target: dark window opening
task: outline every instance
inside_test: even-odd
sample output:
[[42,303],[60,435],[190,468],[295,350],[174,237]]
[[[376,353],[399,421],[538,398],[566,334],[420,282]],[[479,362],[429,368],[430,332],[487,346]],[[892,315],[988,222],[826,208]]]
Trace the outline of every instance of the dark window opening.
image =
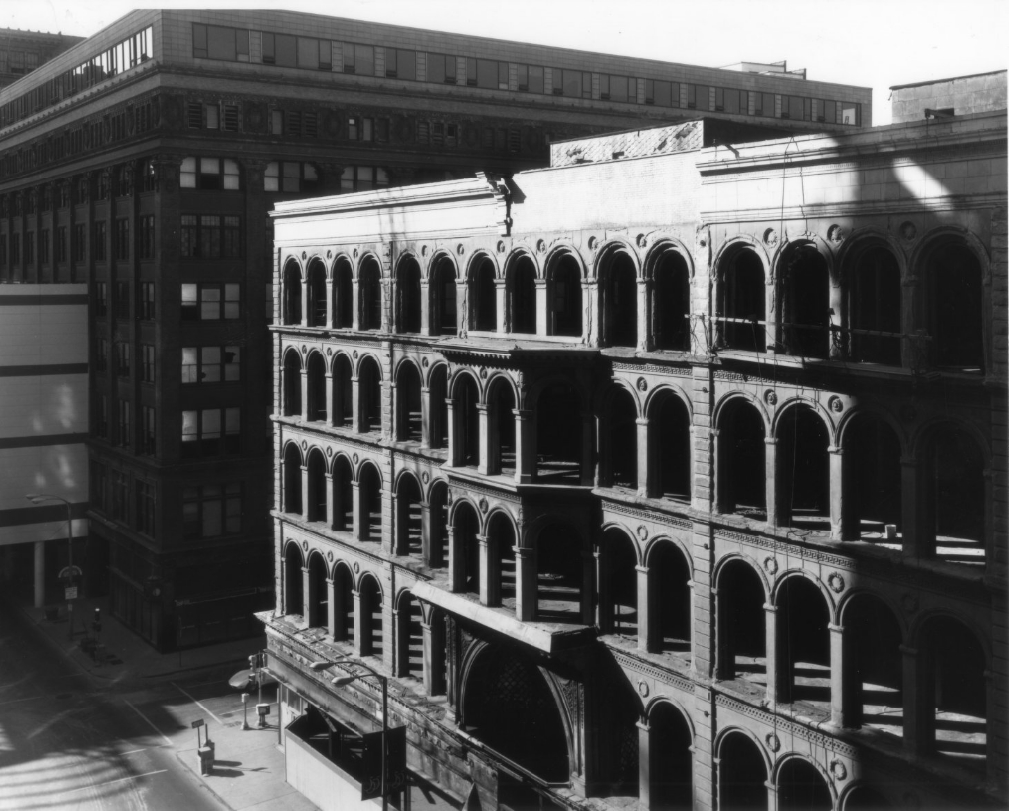
[[[843,539],[875,541],[888,538],[886,526],[892,524],[899,536],[902,519],[902,474],[900,442],[894,432],[885,421],[874,415],[857,416],[845,434],[843,464],[845,473],[843,485]],[[899,543],[896,537],[889,540]]]
[[578,337],[582,337],[582,296],[580,268],[573,257],[566,255],[556,260],[548,273],[549,326],[551,335]]
[[582,622],[582,601],[584,576],[583,548],[578,535],[572,528],[562,525],[554,524],[543,528],[536,537],[537,597],[536,617],[539,621],[578,623]]
[[334,463],[333,470],[333,523],[332,530],[348,532],[353,529],[353,474],[350,463],[345,456],[339,455]]
[[300,358],[296,350],[289,350],[284,356],[283,385],[283,416],[300,416],[302,411],[301,396],[301,365]]
[[829,273],[823,256],[812,246],[802,245],[789,253],[783,262],[781,283],[782,301],[782,338],[785,350],[788,354],[816,358],[828,358],[831,340],[830,289]]
[[691,608],[692,596],[690,568],[684,555],[672,542],[661,541],[649,555],[648,566],[649,593],[655,595],[656,621],[651,624],[651,638],[647,640],[648,649],[655,652],[670,651],[689,652],[691,648]]
[[328,510],[328,499],[326,473],[326,461],[321,451],[315,449],[310,452],[308,463],[308,490],[306,494],[307,509],[306,520],[313,522],[324,522],[328,520],[327,514]]
[[359,517],[360,540],[377,542],[381,541],[382,490],[380,477],[376,469],[371,463],[362,466],[359,478],[361,513]]
[[764,269],[759,257],[752,250],[740,249],[727,258],[720,272],[716,314],[717,329],[716,348],[763,352],[766,348],[765,296]]
[[478,331],[497,331],[497,317],[495,271],[493,263],[490,259],[478,260],[470,272],[471,329]]
[[301,280],[300,272],[295,265],[290,264],[284,269],[283,280],[283,324],[288,325],[300,325],[302,321],[302,313]]
[[581,403],[577,393],[573,387],[556,384],[545,388],[540,394],[535,405],[536,423],[536,459],[535,480],[544,482],[578,484],[581,479],[582,425]]
[[829,612],[823,596],[815,584],[803,577],[796,575],[786,579],[778,591],[776,620],[777,626],[777,651],[775,696],[778,701],[789,703],[800,701],[817,704],[825,708],[830,706],[830,665]]
[[341,353],[336,356],[333,365],[333,409],[332,422],[335,427],[346,427],[351,424],[353,417],[353,389],[351,364],[347,355]]
[[430,287],[430,326],[432,334],[446,336],[455,335],[457,331],[457,313],[455,268],[449,260],[443,258],[437,262],[432,271],[432,277]]
[[377,263],[374,259],[368,258],[361,268],[359,282],[360,306],[360,330],[381,330],[381,310],[382,300],[380,274]]
[[649,439],[651,448],[650,495],[687,501],[691,499],[691,462],[692,428],[689,410],[683,401],[674,394],[667,392],[661,394],[651,407],[649,426]]
[[881,363],[897,366],[901,365],[901,285],[899,268],[895,258],[890,251],[881,248],[867,250],[859,257],[852,276],[850,325],[851,329],[851,354],[855,361]]
[[844,652],[843,687],[844,727],[871,726],[898,735],[902,734],[903,676],[902,632],[894,615],[881,599],[867,594],[855,595],[844,611]]
[[824,779],[816,768],[806,761],[796,757],[788,760],[783,764],[778,774],[777,794],[780,811],[792,810],[799,811],[830,811],[833,807],[833,797]]
[[965,371],[985,373],[983,329],[983,288],[980,262],[967,248],[955,244],[941,247],[934,252],[927,262],[926,268],[929,326],[935,362],[939,367],[957,367]]
[[476,384],[469,375],[461,375],[455,388],[453,413],[456,421],[457,462],[465,466],[477,467],[480,461],[480,437],[478,403],[479,396]]
[[611,462],[610,478],[612,487],[636,488],[638,484],[637,466],[638,462],[637,431],[637,407],[634,397],[622,386],[614,385],[610,407],[610,425],[608,436],[611,446],[609,455]]
[[716,472],[717,502],[719,511],[725,513],[737,512],[761,520],[766,518],[765,430],[763,420],[755,407],[741,398],[727,403],[719,417],[718,452]]
[[629,347],[635,347],[637,343],[637,280],[635,266],[630,257],[623,253],[617,253],[608,261],[604,271],[604,283],[603,288],[604,300],[603,323],[604,334],[603,345]]
[[925,463],[925,488],[926,520],[921,530],[924,553],[946,560],[961,563],[985,564],[985,548],[986,481],[983,455],[976,442],[965,432],[949,426],[943,426],[936,430],[931,440]]
[[304,610],[303,597],[303,559],[301,551],[296,543],[289,542],[285,551],[284,568],[284,610],[286,615],[292,615],[301,616]]
[[510,287],[511,303],[511,329],[512,333],[529,334],[536,334],[536,308],[535,269],[531,259],[527,256],[520,256],[516,261],[511,271]]
[[397,327],[401,333],[416,334],[420,332],[421,324],[421,296],[420,269],[416,261],[411,258],[406,258],[400,264],[397,275],[396,286],[396,293]]
[[383,656],[384,640],[384,628],[382,606],[382,594],[377,582],[371,575],[363,577],[359,590],[360,609],[362,614],[361,625],[361,638],[359,642],[360,656]]
[[402,677],[412,677],[419,680],[423,677],[423,649],[422,614],[419,602],[407,592],[400,597],[398,608],[399,627],[396,676]]
[[313,352],[309,358],[307,366],[307,391],[308,401],[307,418],[311,421],[327,420],[327,392],[326,361],[320,352]]
[[381,430],[381,375],[377,363],[372,356],[363,359],[360,365],[358,373],[358,386],[360,402],[360,432],[377,431]]
[[[301,455],[297,447],[293,444],[289,444],[285,449],[283,461],[283,509],[285,513],[302,515],[302,490]],[[297,614],[301,612],[301,600],[298,600]],[[300,564],[297,581],[300,585]]]
[[650,783],[650,803],[657,809],[687,809],[693,807],[693,773],[692,740],[690,728],[682,713],[667,702],[661,702],[652,709],[649,719],[650,732],[647,756],[651,758],[649,771]]
[[824,422],[811,408],[798,406],[790,409],[779,419],[775,479],[778,512],[777,519],[780,526],[802,527],[809,530],[830,531],[830,506],[829,437]]
[[514,410],[516,405],[514,395],[510,386],[502,381],[498,381],[493,387],[488,397],[488,427],[489,431],[488,444],[488,469],[491,474],[515,472],[515,421]]
[[429,406],[429,444],[434,449],[446,448],[448,444],[448,436],[447,373],[445,364],[440,364],[431,371],[428,388]]
[[477,538],[479,522],[473,509],[468,503],[462,503],[456,510],[453,522],[453,556],[458,555],[461,559],[454,567],[456,571],[456,579],[452,586],[455,592],[479,595],[480,581],[480,567],[479,544]]
[[396,437],[398,441],[407,441],[420,442],[422,435],[421,387],[420,376],[414,363],[407,361],[400,364],[396,388],[396,404],[397,408],[396,423]]
[[689,281],[689,273],[686,261],[679,252],[667,249],[657,261],[653,271],[652,314],[652,335],[655,348],[663,350],[691,351]]
[[308,310],[308,327],[325,327],[327,322],[327,296],[326,269],[320,261],[314,261],[309,269],[307,278]]
[[418,557],[422,554],[422,522],[421,491],[416,479],[413,475],[406,473],[400,479],[397,492],[395,538],[397,555],[412,555]]
[[605,634],[611,633],[628,636],[636,636],[638,629],[637,581],[637,559],[633,543],[621,530],[609,529],[603,533],[600,551],[604,559],[604,565],[600,566],[601,578],[599,585],[599,614],[597,621],[601,632]]
[[353,328],[354,304],[353,275],[349,261],[340,258],[335,264],[333,274],[333,300],[332,304],[333,320],[333,327],[339,329],[349,329]]
[[768,806],[767,775],[766,767],[758,745],[746,734],[739,732],[730,732],[723,740],[719,753],[718,766],[718,795],[722,807],[739,811],[766,811]]

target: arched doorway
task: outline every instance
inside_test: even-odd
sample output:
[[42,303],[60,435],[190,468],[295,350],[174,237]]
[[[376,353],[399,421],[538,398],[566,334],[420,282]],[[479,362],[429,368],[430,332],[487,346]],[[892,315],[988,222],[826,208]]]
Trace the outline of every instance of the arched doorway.
[[765,284],[763,263],[752,249],[743,247],[731,251],[720,260],[717,270],[716,323],[715,347],[736,350],[764,352],[766,348]]
[[447,485],[444,481],[440,480],[432,484],[429,497],[430,507],[430,540],[429,557],[427,564],[433,568],[440,568],[448,566],[449,556]]
[[479,394],[476,383],[469,374],[461,374],[454,386],[454,408],[453,415],[456,423],[455,440],[458,444],[455,454],[455,462],[463,466],[478,467],[480,462],[480,434],[478,404]]
[[326,361],[320,352],[312,352],[308,359],[307,370],[307,391],[308,399],[307,417],[309,421],[327,420],[327,390]]
[[496,275],[494,264],[489,258],[484,257],[475,261],[470,271],[469,288],[470,310],[470,329],[474,331],[481,331],[492,332],[497,330]]
[[766,519],[766,505],[765,430],[764,422],[755,406],[743,398],[733,398],[720,409],[718,417],[718,452],[716,474],[717,498],[718,510],[723,513],[737,513],[758,519]]
[[307,624],[311,627],[325,627],[328,623],[328,587],[327,578],[328,574],[326,564],[321,554],[316,552],[309,557],[309,585],[310,591],[309,595]]
[[791,406],[780,418],[777,429],[777,450],[775,476],[775,488],[778,512],[777,519],[780,526],[800,527],[815,531],[830,531],[830,499],[829,438],[826,424],[812,408],[804,406]]
[[965,431],[953,425],[941,425],[933,431],[927,444],[925,486],[921,495],[925,498],[925,525],[922,534],[924,554],[953,562],[984,565],[986,558],[985,540],[986,486],[983,454],[976,441]]
[[870,413],[854,417],[844,436],[843,540],[884,539],[886,524],[895,525],[899,536],[902,520],[902,475],[900,442],[893,430],[881,417]]
[[384,634],[384,629],[382,605],[382,593],[377,581],[372,575],[368,574],[362,577],[359,586],[359,601],[361,614],[360,627],[361,634],[359,651],[361,656],[373,656],[381,658],[383,654]]
[[369,462],[362,465],[359,474],[359,497],[361,508],[361,514],[359,518],[360,540],[377,542],[381,541],[382,488],[380,475],[374,465]]
[[397,676],[402,677],[423,678],[423,635],[421,625],[422,617],[420,603],[408,592],[403,592],[399,598],[397,615],[399,624],[397,662]]
[[952,242],[940,246],[931,251],[925,262],[926,295],[929,333],[932,338],[931,346],[936,365],[981,373],[985,372],[983,326],[984,322],[982,269],[976,256],[964,245]]
[[649,751],[650,811],[670,811],[674,809],[686,811],[693,809],[693,783],[692,734],[686,719],[680,711],[666,701],[656,703],[649,714]]
[[893,613],[879,597],[865,593],[855,595],[845,607],[842,619],[844,638],[844,668],[842,673],[844,696],[844,726],[849,727],[869,726],[899,737],[903,735],[903,677],[902,632]]
[[691,351],[689,283],[689,271],[686,261],[679,251],[668,248],[654,262],[652,274],[652,303],[651,310],[652,338],[655,349],[662,350]]
[[723,738],[718,749],[718,808],[727,811],[768,811],[767,769],[760,748],[754,740],[742,732],[730,731]]
[[422,438],[422,413],[420,376],[416,366],[411,361],[404,361],[399,367],[397,376],[396,391],[396,437],[398,441],[420,442]]
[[300,516],[303,510],[302,497],[301,453],[295,443],[291,442],[285,447],[283,461],[283,512]]
[[353,485],[353,472],[351,464],[347,457],[341,454],[336,457],[333,467],[333,530],[349,532],[353,529],[354,508]]
[[420,485],[414,475],[410,473],[403,473],[399,480],[397,494],[396,553],[400,555],[410,555],[420,557],[422,550],[422,513]]
[[325,327],[327,323],[327,297],[326,270],[324,264],[317,259],[310,264],[308,272],[308,326],[313,327]]
[[353,643],[355,639],[355,605],[353,575],[348,565],[341,562],[334,567],[334,596],[335,600],[333,637],[337,641],[345,641]]
[[563,524],[552,523],[542,528],[536,536],[537,594],[536,618],[542,621],[578,623],[582,621],[582,598],[585,578],[584,549],[578,534],[573,528]]
[[510,269],[509,290],[511,305],[511,332],[523,334],[536,334],[536,307],[535,284],[536,274],[534,265],[530,257],[525,255],[520,255],[514,261]]
[[358,389],[361,432],[380,431],[382,426],[381,415],[381,374],[375,357],[368,355],[361,360],[358,372]]
[[827,358],[830,350],[830,284],[829,273],[825,259],[813,245],[801,244],[788,250],[782,260],[779,273],[782,303],[780,308],[782,315],[781,334],[785,350],[788,354],[816,358]]
[[458,329],[457,316],[456,270],[450,259],[444,256],[436,260],[431,271],[430,292],[430,329],[432,335],[450,336],[456,334]]
[[637,580],[637,557],[633,541],[621,530],[612,527],[603,533],[600,545],[602,560],[599,573],[600,583],[599,603],[600,613],[598,623],[602,633],[613,633],[629,636],[636,636],[638,629]]
[[420,269],[416,260],[412,257],[405,257],[400,263],[397,270],[396,287],[396,320],[398,332],[409,334],[415,334],[420,332],[421,320],[421,296]]
[[284,611],[286,615],[293,615],[302,616],[304,609],[303,576],[304,559],[300,548],[297,543],[287,543],[284,560]]
[[381,330],[381,322],[382,294],[381,287],[381,276],[377,261],[370,256],[365,259],[360,268],[358,285],[360,301],[359,320],[361,330]]
[[353,419],[353,395],[352,367],[349,357],[343,353],[337,354],[333,363],[333,409],[332,422],[335,427],[351,427]]
[[282,321],[284,325],[302,325],[302,286],[300,270],[294,262],[289,262],[284,269],[283,280]]
[[717,576],[717,648],[716,679],[727,680],[740,678],[766,685],[766,649],[765,594],[761,578],[750,564],[740,559],[730,559],[720,569]]
[[536,433],[535,451],[536,455],[535,479],[542,482],[579,484],[581,480],[582,428],[581,401],[574,387],[562,384],[554,384],[544,388],[537,398],[535,407]]
[[797,811],[833,811],[833,799],[825,779],[815,767],[801,758],[794,757],[787,760],[779,769],[777,780],[777,791],[778,809],[784,811],[793,809]]
[[326,477],[326,461],[323,452],[317,448],[313,448],[309,453],[308,466],[307,520],[313,522],[326,522],[328,517],[328,485]]
[[637,404],[632,394],[624,386],[612,385],[609,404],[609,427],[608,436],[610,444],[610,486],[636,489],[638,485],[638,474],[637,419],[638,415]]
[[637,277],[636,267],[631,257],[622,251],[617,251],[603,260],[602,271],[603,314],[603,327],[602,346],[634,347],[637,345],[637,312],[638,308]]
[[850,353],[855,361],[901,366],[901,289],[900,270],[896,259],[889,249],[877,246],[863,251],[857,258],[850,275],[851,284],[849,321],[851,328]]
[[649,484],[652,496],[690,502],[691,495],[691,446],[692,434],[690,413],[684,401],[673,392],[666,390],[657,393],[649,408],[649,419],[648,432],[651,451],[649,458],[651,466]]
[[354,324],[354,304],[353,273],[349,260],[342,256],[334,263],[333,278],[333,327],[339,329],[352,329]]
[[690,567],[684,554],[676,544],[667,540],[659,540],[649,552],[648,563],[648,579],[649,597],[654,613],[651,624],[651,637],[648,641],[648,649],[657,652],[666,651],[691,652],[691,604],[692,596]]
[[488,471],[492,474],[514,474],[516,449],[515,430],[515,398],[510,383],[501,377],[491,384],[488,394],[488,424],[490,435],[488,439]]
[[429,424],[428,429],[430,448],[435,449],[447,448],[448,443],[447,368],[445,364],[440,363],[431,370],[428,388],[429,407],[428,414]]
[[565,254],[555,259],[548,269],[547,278],[548,308],[548,320],[549,334],[560,336],[581,337],[583,332],[582,323],[582,304],[581,271],[577,262],[572,256]]
[[290,349],[284,354],[283,379],[283,415],[290,417],[300,417],[302,413],[301,382],[301,359],[296,350]]
[[456,592],[480,595],[480,558],[477,534],[480,526],[476,513],[468,502],[458,504],[453,517],[453,585]]
[[789,703],[799,701],[829,707],[830,697],[830,669],[829,610],[823,595],[816,585],[801,575],[787,577],[778,590],[776,600],[776,640],[777,654],[775,696],[778,701]]

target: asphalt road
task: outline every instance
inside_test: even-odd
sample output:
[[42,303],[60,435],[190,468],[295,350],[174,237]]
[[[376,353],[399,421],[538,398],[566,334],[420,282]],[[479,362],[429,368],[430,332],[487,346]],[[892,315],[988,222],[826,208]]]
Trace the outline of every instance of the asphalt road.
[[0,811],[21,811],[79,809],[117,809],[220,811],[225,808],[178,759],[180,751],[195,747],[195,735],[186,720],[203,714],[194,700],[214,702],[217,713],[227,715],[238,698],[228,691],[223,674],[190,674],[188,680],[149,684],[97,684],[25,626],[23,618],[0,604]]

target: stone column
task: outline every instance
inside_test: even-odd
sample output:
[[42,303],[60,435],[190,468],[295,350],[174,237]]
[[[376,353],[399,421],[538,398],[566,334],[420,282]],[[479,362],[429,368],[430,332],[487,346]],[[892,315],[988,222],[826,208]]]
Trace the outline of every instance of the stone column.
[[765,445],[765,494],[767,521],[768,527],[776,527],[778,523],[778,511],[776,477],[776,449],[777,439],[772,437],[765,437],[764,441]]
[[354,432],[359,433],[363,432],[364,412],[360,400],[360,388],[359,379],[356,373],[351,377],[352,397],[352,427]]
[[844,487],[844,452],[842,448],[831,445],[828,449],[829,458],[830,510],[831,540],[843,540],[846,536],[846,526],[844,504],[845,500]]
[[326,525],[327,529],[331,530],[335,528],[335,510],[334,485],[333,487],[334,478],[332,473],[325,473],[326,501],[327,508],[326,513]]
[[420,334],[424,336],[432,336],[431,323],[430,290],[430,284],[426,279],[422,279],[420,285]]
[[427,621],[422,619],[421,623],[422,639],[422,676],[424,685],[425,693],[430,696],[435,694],[434,675],[434,665],[435,661],[434,656],[432,632],[432,625]]
[[450,398],[446,398],[446,414],[448,449],[446,467],[458,467],[462,453],[462,443],[457,435],[456,417],[454,411],[454,401]]
[[333,293],[334,285],[334,280],[330,274],[326,279],[325,285],[326,289],[326,321],[325,325],[327,329],[333,329],[334,321]]
[[352,482],[353,500],[353,524],[352,529],[354,538],[359,541],[365,540],[362,535],[366,519],[363,513],[363,508],[361,487],[358,481]]
[[493,574],[491,570],[491,550],[489,537],[478,533],[476,537],[478,542],[479,558],[479,597],[481,605],[496,606],[500,604],[500,568],[496,559]]
[[430,502],[422,498],[420,503],[421,511],[421,553],[424,564],[430,566],[431,562],[432,533],[431,510]]
[[360,592],[355,588],[352,593],[353,597],[354,611],[354,650],[357,657],[364,655],[362,643],[363,641],[363,633],[365,626],[365,621],[362,614],[362,602]]
[[529,622],[536,620],[538,594],[537,593],[537,579],[535,549],[528,547],[514,546],[516,570],[516,617],[521,621]]
[[300,286],[301,316],[300,326],[307,326],[309,323],[309,297],[308,292],[309,284],[307,276],[302,276]]
[[845,659],[844,626],[828,623],[828,629],[830,634],[831,706],[831,724],[836,727],[846,727],[846,713],[851,709],[847,704],[847,698],[845,688]]
[[769,604],[764,604],[765,616],[765,645],[766,673],[766,699],[773,709],[777,702],[778,675],[777,670],[777,616],[778,608]]
[[456,281],[456,332],[459,337],[466,337],[468,330],[469,320],[468,299],[468,286],[464,277]]
[[334,425],[334,399],[335,401],[333,377],[331,369],[327,369],[325,377],[326,422],[328,425]]
[[301,419],[306,423],[309,419],[309,398],[308,375],[307,368],[302,368],[300,372],[301,409]]
[[637,492],[639,496],[647,497],[651,490],[649,478],[650,470],[650,457],[651,453],[649,439],[649,418],[636,418],[637,432],[636,430]]
[[[726,492],[726,484],[722,467],[721,457],[723,452],[722,444],[725,440],[721,436],[721,429],[711,428],[709,432],[711,437],[712,457],[711,473],[712,479],[712,495],[713,511],[719,513],[725,512]],[[693,503],[694,509],[704,509],[704,504]],[[695,492],[697,488],[693,488]]]
[[506,304],[506,283],[504,278],[495,278],[495,285],[496,326],[496,332],[503,334],[509,332],[510,315],[507,311]]
[[[478,443],[479,451],[478,472],[485,475],[493,472],[491,456],[492,451],[491,434],[489,418],[489,409],[487,404],[479,403],[476,407],[478,419]],[[495,457],[497,449],[495,448]]]
[[601,633],[610,633],[612,629],[612,612],[610,583],[605,570],[605,555],[601,549],[593,551],[597,597],[595,609],[595,625],[599,628]]
[[535,300],[536,334],[539,336],[545,336],[549,334],[549,316],[548,305],[547,282],[545,279],[536,279],[534,283],[535,285]]
[[635,567],[637,574],[637,598],[638,632],[637,646],[639,650],[647,651],[654,649],[653,640],[654,630],[652,626],[649,581],[649,567],[640,565]]
[[352,290],[354,306],[353,307],[353,320],[352,327],[355,332],[360,331],[361,327],[361,311],[362,307],[361,298],[361,285],[358,277],[354,276],[352,280]]
[[771,811],[778,811],[777,789],[775,784],[769,779],[764,783],[767,790],[767,808]]
[[[844,292],[840,284],[831,282],[829,292],[829,305],[832,312],[829,315],[830,329],[828,333],[828,358],[833,359],[841,359],[847,355],[847,347],[840,329],[842,323],[841,316],[843,309]],[[835,335],[840,339],[835,344]]]
[[644,811],[650,810],[650,794],[651,782],[650,778],[651,766],[650,741],[650,725],[648,719],[642,715],[636,723],[639,733],[638,741],[639,747],[639,787],[638,808]]
[[516,457],[514,478],[516,483],[521,484],[532,482],[535,466],[535,449],[533,445],[533,411],[523,409],[513,409],[512,413],[515,418],[515,451]]
[[[336,601],[335,582],[332,577],[327,577],[326,581],[327,593],[327,628],[330,639],[334,641],[343,637],[338,635],[338,615],[336,608]],[[342,625],[343,621],[341,618],[339,621]]]
[[454,535],[455,529],[450,524],[446,529],[448,541],[449,555],[448,565],[451,591],[457,593],[463,590],[465,571],[465,563],[463,554],[457,547]]
[[34,542],[34,600],[35,608],[43,608],[45,604],[45,574],[44,570],[45,558],[45,541],[39,540]]
[[421,403],[421,449],[431,449],[431,437],[430,422],[432,410],[430,400],[430,388],[422,384],[420,401]]
[[303,519],[307,521],[309,516],[309,473],[307,465],[302,465],[300,469],[301,471],[301,510],[300,514]]
[[648,351],[651,343],[648,319],[648,305],[650,289],[649,283],[644,279],[637,279],[637,336],[636,341],[638,351]]
[[301,627],[306,628],[310,627],[310,614],[311,605],[315,602],[316,598],[313,581],[310,575],[310,570],[307,565],[301,569],[302,583],[302,620]]

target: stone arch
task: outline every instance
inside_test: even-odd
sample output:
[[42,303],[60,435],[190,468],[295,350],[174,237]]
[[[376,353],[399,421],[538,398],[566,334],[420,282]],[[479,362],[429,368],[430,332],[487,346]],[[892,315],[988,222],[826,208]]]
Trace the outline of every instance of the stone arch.
[[483,532],[479,509],[467,498],[455,498],[450,506],[448,519],[451,530],[451,548],[449,554],[450,578],[452,591],[480,595],[481,566],[478,536]]
[[[799,700],[830,705],[830,625],[836,622],[836,606],[829,591],[819,579],[803,569],[792,569],[782,573],[773,586],[771,598],[776,610],[776,661],[773,694],[776,700],[789,703]],[[799,675],[804,676],[800,685]]]
[[829,358],[833,349],[830,311],[832,304],[832,289],[838,285],[834,268],[833,256],[822,240],[802,238],[783,242],[775,254],[772,267],[777,289],[776,301],[778,332],[774,339],[782,344],[788,354],[806,357]]
[[663,497],[689,501],[692,495],[693,427],[692,402],[679,385],[661,384],[649,392],[642,406],[642,414],[647,420],[648,452],[648,496]]
[[354,642],[356,637],[355,628],[355,620],[356,608],[354,596],[355,590],[354,576],[350,564],[343,560],[336,560],[333,566],[334,596],[335,601],[334,610],[334,626],[332,630],[335,640]]
[[312,348],[307,355],[305,366],[307,381],[307,401],[306,405],[307,419],[311,421],[326,420],[328,416],[327,411],[327,373],[329,366],[325,356],[319,349]]
[[541,277],[541,270],[532,251],[524,248],[516,248],[507,255],[502,271],[505,280],[507,300],[507,330],[512,333],[525,334],[535,334],[537,330],[537,282]]
[[284,262],[281,274],[282,291],[281,302],[281,323],[287,325],[300,325],[303,319],[302,302],[303,269],[299,261],[294,257],[290,257]]
[[415,472],[408,470],[401,470],[395,481],[396,504],[395,525],[395,546],[397,554],[420,556],[422,552],[422,492],[420,483]]
[[649,802],[652,808],[694,808],[694,773],[693,759],[695,731],[689,715],[679,703],[667,695],[661,695],[649,702],[644,711],[648,726],[648,751],[639,753],[640,758],[647,758],[647,762],[641,765],[647,769]]
[[351,329],[354,325],[355,304],[354,299],[354,280],[356,276],[353,258],[346,253],[342,252],[336,255],[331,266],[332,288],[333,299],[331,303],[332,321],[334,328],[341,329]]
[[307,601],[308,615],[305,620],[308,627],[328,627],[328,583],[329,569],[322,551],[312,547],[308,555],[307,566],[309,573],[309,590]]
[[500,274],[495,256],[488,251],[478,250],[472,256],[467,264],[466,273],[466,280],[469,309],[467,322],[469,330],[493,332],[497,330],[499,321],[496,284]]
[[886,525],[893,525],[899,535],[903,525],[902,461],[907,455],[906,437],[899,423],[884,409],[869,405],[856,407],[844,415],[836,431],[838,445],[843,453],[842,464],[842,485],[841,540],[856,540],[864,536],[886,538]]
[[333,503],[333,522],[332,529],[339,531],[349,531],[353,530],[354,510],[353,483],[356,479],[353,461],[346,453],[338,452],[334,454],[332,465],[333,489],[332,495]]
[[380,577],[368,570],[362,570],[357,582],[358,606],[361,613],[358,623],[360,630],[360,638],[356,640],[360,656],[383,656],[386,637],[383,610],[385,598]]
[[294,347],[289,347],[283,354],[283,383],[281,408],[284,416],[298,417],[302,416],[301,373],[303,368],[301,353]]
[[383,380],[382,366],[377,357],[370,353],[363,353],[357,362],[358,396],[359,400],[358,409],[359,424],[356,428],[362,432],[376,431],[382,429],[382,399],[381,392]]
[[519,538],[517,522],[509,510],[501,506],[494,506],[484,518],[482,531],[486,540],[488,570],[486,574],[487,590],[485,602],[491,606],[500,606],[504,600],[516,598],[517,575],[516,558],[514,550]]
[[601,455],[603,462],[602,478],[606,485],[628,487],[634,489],[639,487],[638,459],[641,454],[647,452],[645,448],[639,448],[637,420],[641,418],[641,404],[635,389],[619,378],[615,378],[601,393],[601,411],[605,427],[601,437],[602,444]]
[[647,650],[656,652],[669,651],[690,652],[692,647],[693,627],[693,562],[689,552],[681,542],[669,536],[659,536],[650,540],[643,551],[644,564],[647,569],[648,587],[648,610],[650,614],[648,626],[648,637],[645,641]]
[[423,635],[422,628],[423,616],[420,602],[408,588],[402,588],[396,596],[394,607],[398,626],[397,630],[396,675],[400,677],[412,677],[420,680],[424,675]]
[[601,560],[599,582],[597,586],[597,623],[602,633],[616,633],[637,637],[640,628],[637,581],[638,577],[637,568],[640,564],[640,549],[634,535],[621,524],[611,522],[602,526],[600,535],[597,543]]
[[781,526],[801,526],[812,530],[831,531],[831,499],[830,448],[834,446],[834,428],[830,419],[824,417],[824,409],[816,402],[803,397],[795,397],[788,400],[777,409],[772,426],[776,448],[774,469],[777,523]]
[[518,389],[513,379],[507,373],[499,372],[491,374],[484,387],[487,410],[487,423],[488,431],[487,442],[488,456],[486,467],[491,475],[514,471],[517,457],[515,410],[518,402]]
[[427,384],[429,405],[428,416],[428,436],[430,447],[435,449],[444,448],[448,443],[448,374],[449,368],[446,362],[433,362],[427,374]]
[[[787,753],[775,762],[770,778],[771,782],[777,787],[778,807],[781,811],[792,808],[796,811],[829,811],[837,807],[837,792],[829,775],[822,765],[798,753]],[[796,781],[791,784],[783,784],[783,780],[802,778],[807,780],[815,774],[819,779],[820,783],[808,783],[801,784]]]
[[912,250],[907,262],[910,279],[920,279],[920,269],[924,263],[925,258],[937,243],[951,241],[960,242],[972,253],[980,264],[983,284],[990,285],[992,280],[991,258],[983,241],[973,232],[966,228],[947,225],[942,225],[929,230]]
[[873,362],[901,366],[903,336],[902,314],[907,274],[906,255],[891,235],[876,229],[866,228],[844,241],[838,253],[837,264],[839,282],[844,289],[840,298],[841,310],[835,319],[847,329],[841,336],[841,354],[857,361]]
[[301,469],[304,461],[301,449],[295,440],[290,440],[285,443],[281,456],[283,473],[282,490],[282,508],[285,513],[301,516],[303,507]]
[[308,473],[308,488],[305,494],[305,519],[311,522],[326,522],[328,514],[328,484],[326,476],[328,465],[325,453],[318,446],[311,446],[306,455],[306,465]]
[[722,513],[740,513],[766,519],[768,510],[766,480],[766,440],[770,433],[770,422],[762,403],[748,393],[734,392],[718,399],[713,410],[712,422],[716,429],[715,480],[715,508]]
[[772,321],[768,306],[767,289],[772,277],[768,258],[761,245],[749,237],[737,236],[723,244],[713,260],[714,306],[712,343],[715,349],[725,349],[764,352],[769,340],[768,326]]
[[718,560],[712,573],[716,602],[715,632],[716,648],[715,677],[720,680],[745,679],[751,673],[766,674],[767,641],[766,636],[765,606],[770,603],[770,585],[762,567],[746,555],[732,552]]
[[327,279],[328,273],[325,261],[320,256],[313,256],[308,262],[305,282],[307,286],[307,308],[306,319],[308,327],[326,327],[328,318],[328,303]]
[[412,251],[403,251],[397,259],[394,270],[395,288],[395,328],[398,333],[417,334],[421,332],[421,281],[422,273],[420,259]]
[[402,358],[396,366],[393,378],[396,382],[395,395],[395,438],[399,441],[411,441],[420,442],[423,434],[422,419],[423,415],[421,383],[422,377],[417,365],[411,358]]
[[376,542],[381,541],[382,531],[382,496],[383,486],[382,475],[377,465],[369,458],[364,458],[358,468],[356,477],[359,488],[359,500],[361,515],[357,517],[356,523],[359,529],[359,540]]
[[383,265],[379,257],[371,251],[367,251],[361,256],[356,269],[356,277],[358,281],[358,299],[357,308],[359,329],[363,331],[373,331],[382,329],[382,313],[384,305],[383,296]]
[[286,544],[284,550],[284,615],[303,615],[304,607],[303,579],[304,557],[300,543],[290,538]]
[[599,320],[599,330],[600,346],[636,347],[638,343],[638,315],[639,281],[642,277],[641,265],[633,247],[622,240],[612,239],[599,248],[594,265],[594,276],[598,285],[597,316]]
[[546,257],[544,274],[547,285],[547,334],[580,338],[584,335],[583,300],[582,282],[587,278],[587,269],[576,249],[566,245],[562,245],[554,248]]
[[460,271],[455,259],[447,251],[437,251],[432,257],[425,274],[428,281],[429,303],[429,315],[428,326],[432,335],[456,335],[458,330],[457,295],[457,287]]
[[450,439],[450,462],[455,465],[477,467],[484,461],[481,457],[480,421],[479,412],[484,397],[478,377],[465,369],[457,369],[450,382],[450,398],[453,404],[454,435]]

